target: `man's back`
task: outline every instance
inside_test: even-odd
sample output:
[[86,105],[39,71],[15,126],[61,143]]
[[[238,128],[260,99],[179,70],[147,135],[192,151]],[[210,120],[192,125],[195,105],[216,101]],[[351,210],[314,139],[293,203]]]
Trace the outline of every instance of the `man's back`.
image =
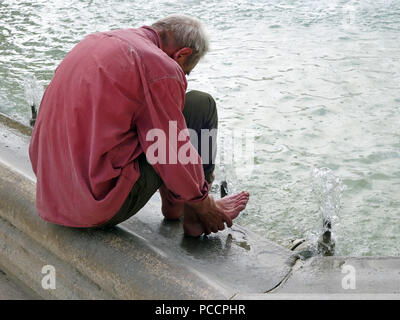
[[51,222],[68,226],[87,227],[102,224],[112,217],[120,207],[139,176],[139,168],[135,159],[144,151],[140,143],[136,126],[136,119],[151,101],[152,97],[148,85],[162,77],[173,78],[178,90],[174,90],[176,105],[173,107],[182,110],[186,85],[185,77],[178,65],[159,48],[160,44],[158,34],[148,27],[138,29],[118,30],[90,35],[74,47],[57,69],[53,78],[44,95],[30,145],[30,156],[34,172],[37,176],[37,208],[41,217]]

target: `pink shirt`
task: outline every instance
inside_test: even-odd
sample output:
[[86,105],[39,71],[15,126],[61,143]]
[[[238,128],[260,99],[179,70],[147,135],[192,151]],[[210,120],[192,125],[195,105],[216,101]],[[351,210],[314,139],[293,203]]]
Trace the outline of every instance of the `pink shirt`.
[[[149,27],[136,28],[91,34],[75,46],[58,67],[42,99],[29,150],[33,170],[37,177],[37,187],[36,202],[39,215],[48,222],[75,227],[88,227],[103,224],[115,215],[123,203],[140,174],[137,157],[149,148],[153,141],[146,141],[146,134],[150,129],[158,128],[169,134],[169,121],[177,121],[178,133],[187,127],[182,112],[187,84],[185,76],[178,64],[160,49],[159,35]],[[209,187],[205,180],[200,157],[196,164],[154,164],[154,168],[177,201],[201,201],[208,195]],[[177,149],[187,142],[177,141]]]

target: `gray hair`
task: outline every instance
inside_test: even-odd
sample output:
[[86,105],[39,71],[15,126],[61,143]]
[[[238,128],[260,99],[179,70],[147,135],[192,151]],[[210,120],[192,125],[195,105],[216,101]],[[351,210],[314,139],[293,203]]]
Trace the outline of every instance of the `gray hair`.
[[197,61],[205,55],[209,49],[209,41],[200,21],[196,18],[184,15],[173,14],[157,21],[150,26],[159,32],[166,31],[172,33],[177,46],[182,47],[188,47],[192,49],[192,61]]

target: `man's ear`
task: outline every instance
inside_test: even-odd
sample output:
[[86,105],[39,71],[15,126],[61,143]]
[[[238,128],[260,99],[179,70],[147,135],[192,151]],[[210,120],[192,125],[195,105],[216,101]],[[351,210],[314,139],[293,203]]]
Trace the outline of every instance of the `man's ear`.
[[189,57],[192,53],[192,49],[188,47],[185,47],[180,49],[173,54],[173,59],[176,60],[183,57]]

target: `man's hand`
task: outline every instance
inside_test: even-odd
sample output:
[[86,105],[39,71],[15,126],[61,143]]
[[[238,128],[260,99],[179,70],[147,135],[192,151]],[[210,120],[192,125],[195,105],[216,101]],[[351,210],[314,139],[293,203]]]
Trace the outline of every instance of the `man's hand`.
[[197,216],[203,225],[205,234],[209,234],[212,232],[217,232],[225,229],[225,222],[228,227],[232,227],[232,222],[246,206],[249,199],[249,193],[245,191],[238,194],[229,196],[216,200],[210,195],[201,202],[189,204],[188,205],[193,208]]

